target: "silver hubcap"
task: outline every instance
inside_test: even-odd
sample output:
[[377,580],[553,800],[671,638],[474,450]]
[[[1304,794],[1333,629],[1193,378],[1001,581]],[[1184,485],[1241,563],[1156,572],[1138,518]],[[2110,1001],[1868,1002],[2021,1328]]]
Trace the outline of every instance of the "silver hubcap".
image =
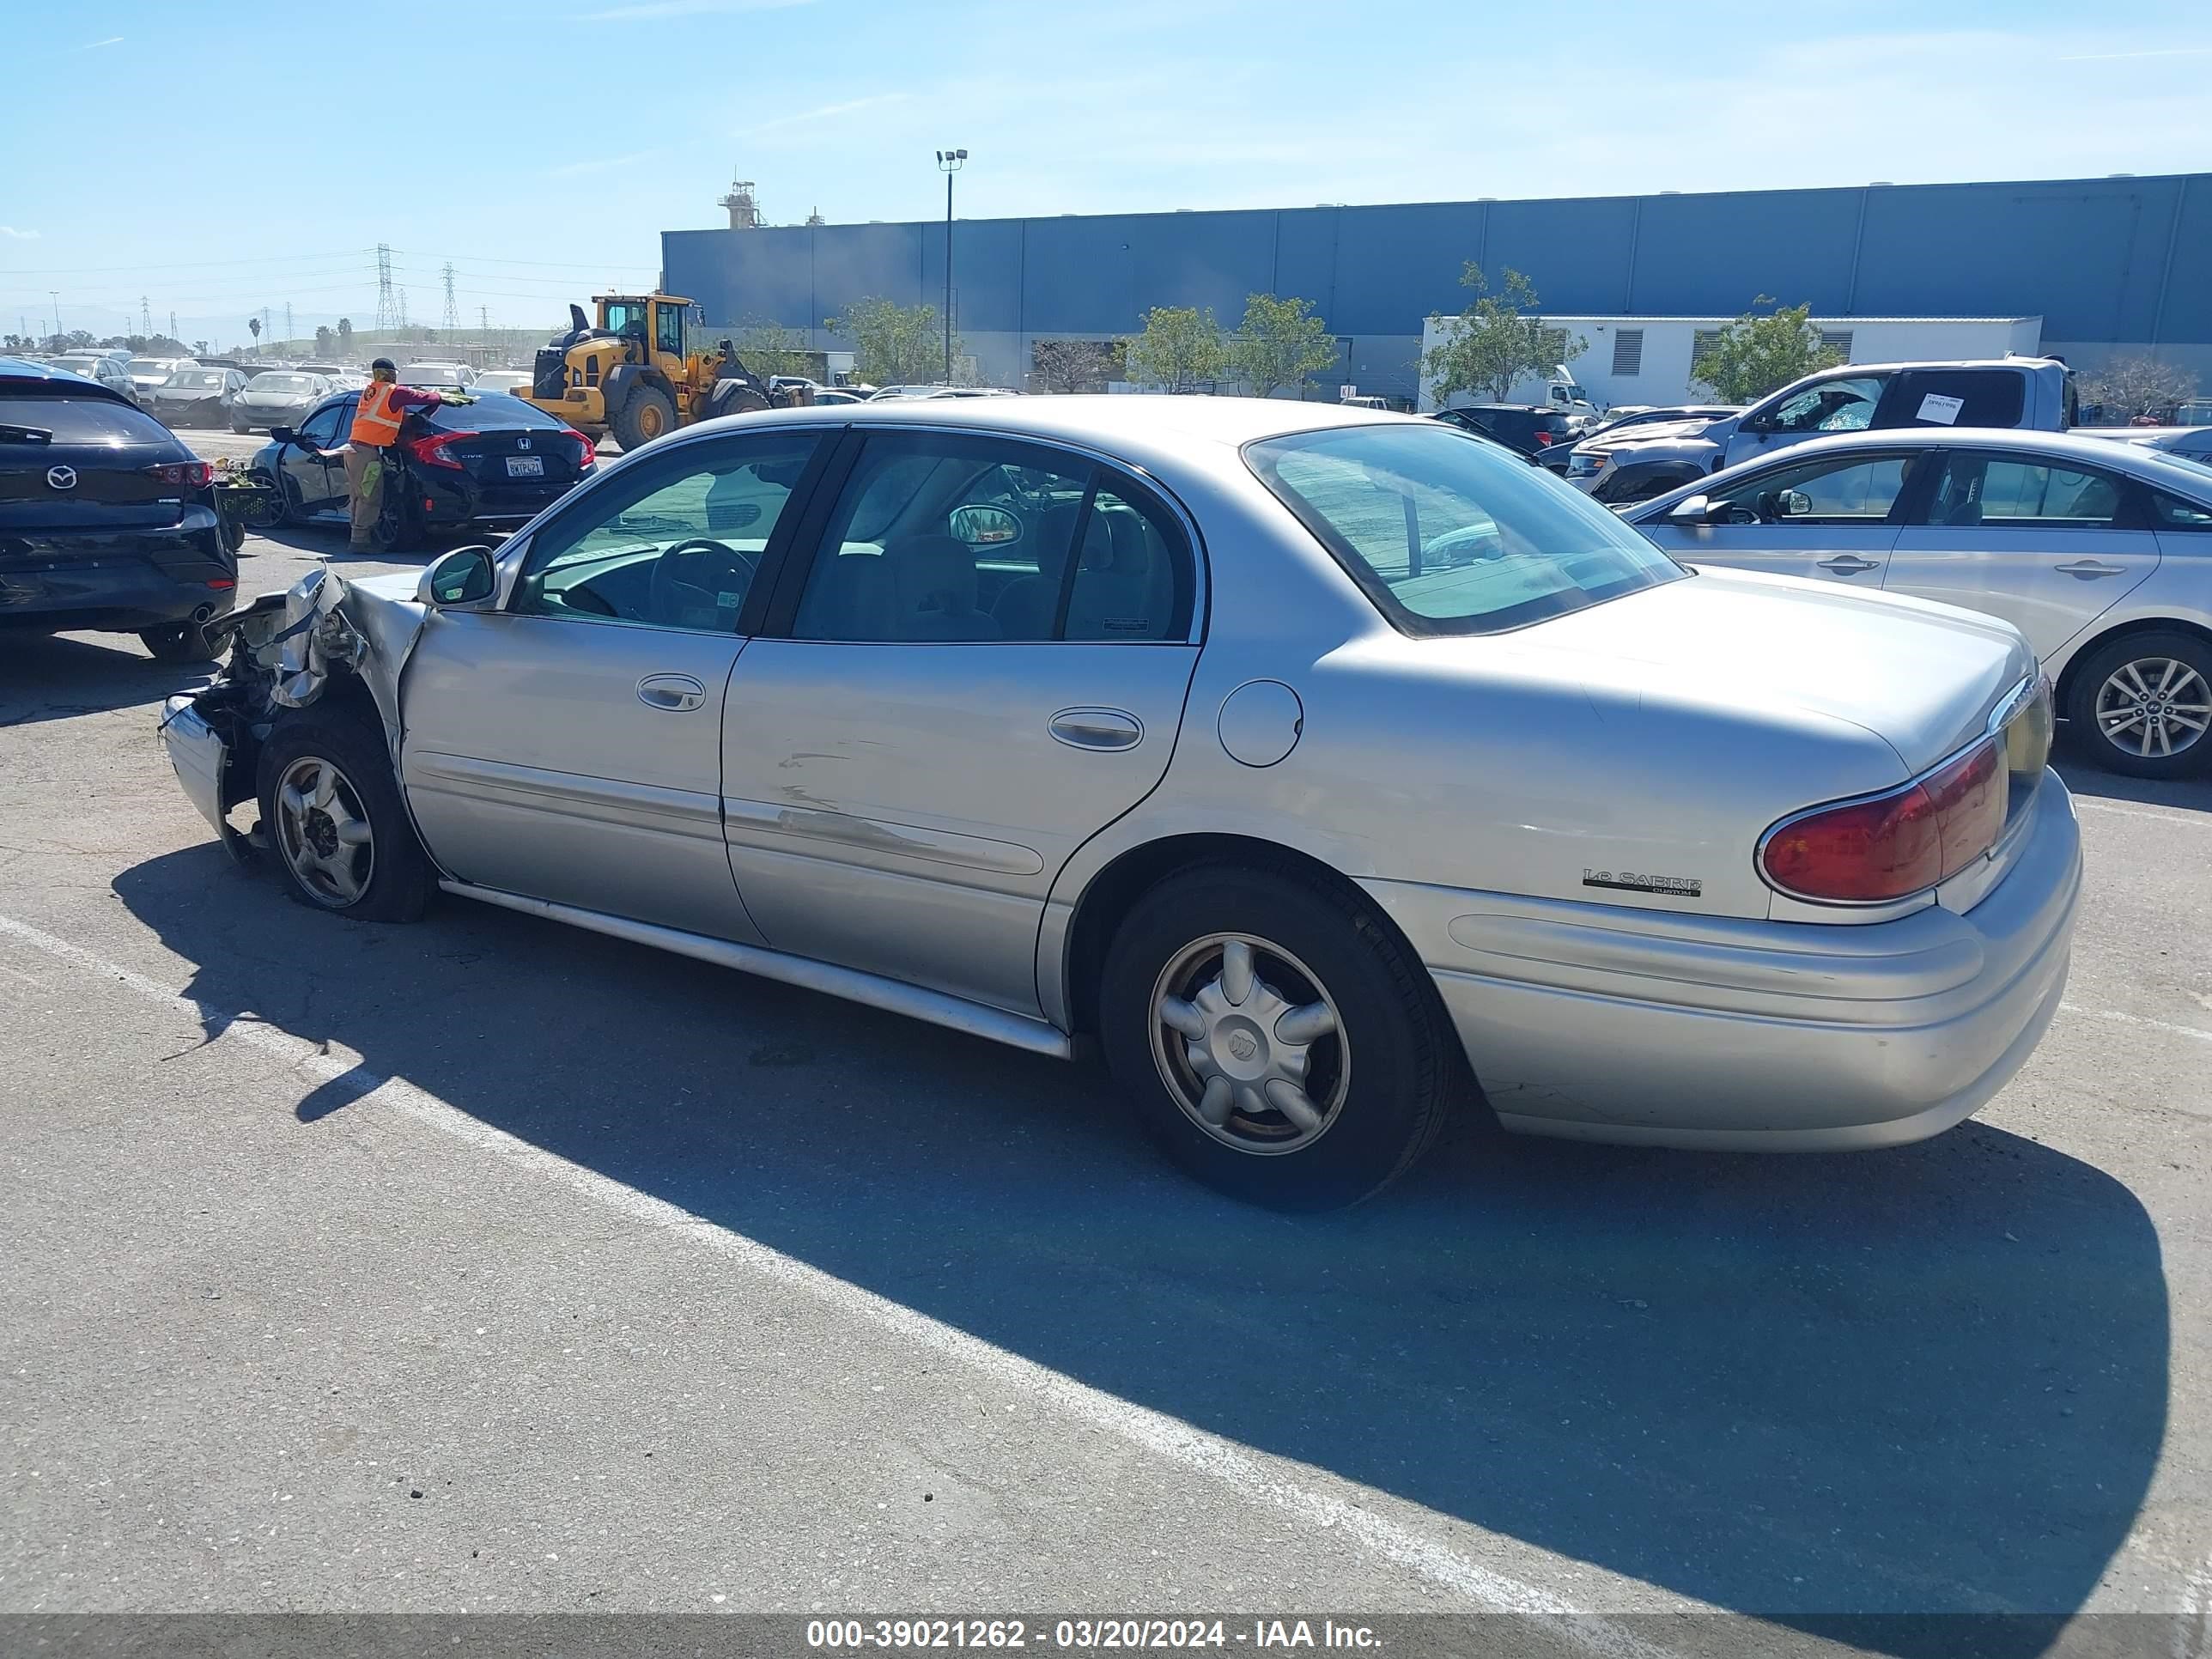
[[1265,1155],[1300,1150],[1325,1133],[1341,1111],[1350,1078],[1349,1052],[1338,1010],[1316,976],[1289,953],[1256,937],[1231,933],[1210,935],[1187,946],[1167,964],[1152,989],[1152,1048],[1161,1077],[1186,1114],[1208,1134],[1238,1151]]
[[2148,658],[2123,664],[2100,688],[2095,714],[2101,735],[2113,746],[2141,757],[2166,757],[2185,751],[2195,744],[2212,724],[2212,691],[2203,675],[2188,663],[2173,659]]
[[303,888],[319,902],[339,909],[360,899],[373,878],[374,852],[370,823],[357,792],[338,767],[316,757],[303,757],[286,769],[276,790],[277,831],[283,857]]

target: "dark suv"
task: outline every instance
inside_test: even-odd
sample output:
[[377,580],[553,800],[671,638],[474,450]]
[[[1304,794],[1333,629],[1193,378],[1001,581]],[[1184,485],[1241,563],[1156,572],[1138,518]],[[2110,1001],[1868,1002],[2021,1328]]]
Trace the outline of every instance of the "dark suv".
[[1492,404],[1472,405],[1437,411],[1433,418],[1481,434],[1531,457],[1553,445],[1570,443],[1573,435],[1569,416],[1559,411],[1537,405]]
[[125,395],[94,380],[18,359],[0,356],[0,628],[52,633],[76,629],[136,632],[157,659],[179,662],[208,660],[218,653],[206,625],[234,605],[239,568],[217,518],[210,466]]

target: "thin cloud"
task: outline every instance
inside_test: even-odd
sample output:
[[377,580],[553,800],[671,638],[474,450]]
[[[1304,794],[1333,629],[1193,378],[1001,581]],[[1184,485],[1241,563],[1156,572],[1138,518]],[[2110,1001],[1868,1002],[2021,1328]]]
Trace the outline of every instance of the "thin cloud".
[[123,43],[125,38],[117,35],[87,44],[74,50],[79,52],[92,51]]
[[544,176],[550,178],[574,178],[619,171],[671,154],[668,147],[658,147],[617,155],[589,158],[547,169]]
[[2101,62],[2160,58],[2212,56],[2212,46],[2156,49],[2062,57],[2054,60],[2062,63]]
[[749,137],[853,113],[861,110],[908,101],[914,94],[905,92],[896,92],[868,96],[828,105],[781,117],[732,133],[732,137]]
[[20,228],[6,225],[0,225],[0,236],[19,240],[32,240],[40,239],[41,233],[36,229]]
[[579,21],[592,22],[630,21],[722,13],[738,13],[786,9],[813,3],[813,0],[643,0],[642,3],[628,4],[583,15]]

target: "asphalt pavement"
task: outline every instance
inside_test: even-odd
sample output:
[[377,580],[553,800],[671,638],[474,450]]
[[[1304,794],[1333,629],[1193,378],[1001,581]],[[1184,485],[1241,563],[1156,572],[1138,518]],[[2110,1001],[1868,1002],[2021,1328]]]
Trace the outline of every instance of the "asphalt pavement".
[[[410,927],[344,924],[289,902],[270,874],[234,867],[175,786],[153,729],[161,698],[194,679],[118,636],[0,640],[0,1611],[1308,1612],[1601,1615],[1559,1638],[1590,1652],[1753,1651],[1832,1638],[1896,1653],[1964,1651],[1922,1626],[1838,1625],[1840,1614],[2017,1613],[1991,1651],[2035,1653],[2100,1626],[2075,1614],[2160,1614],[2144,1651],[2202,1652],[2212,1567],[2207,1473],[2208,1142],[2212,1140],[2212,783],[2142,787],[2075,767],[2089,875],[2066,1007],[2024,1073],[1972,1122],[1921,1146],[1853,1157],[1748,1158],[1508,1142],[1466,1131],[1376,1203],[1316,1220],[1245,1211],[1181,1181],[1140,1142],[1099,1076],[791,988],[458,900]],[[325,556],[342,574],[381,569],[319,530],[248,542],[246,590],[281,586]],[[1753,1647],[1723,1648],[1711,1610],[1765,1620]]]

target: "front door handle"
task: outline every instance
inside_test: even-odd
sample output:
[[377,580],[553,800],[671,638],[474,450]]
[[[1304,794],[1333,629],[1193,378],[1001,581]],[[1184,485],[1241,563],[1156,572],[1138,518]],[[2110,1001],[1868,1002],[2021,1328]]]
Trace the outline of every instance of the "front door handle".
[[703,684],[691,676],[675,673],[649,675],[637,682],[636,694],[640,701],[653,708],[671,711],[686,711],[702,707],[707,695]]
[[1102,751],[1121,750],[1133,748],[1142,740],[1142,722],[1122,710],[1102,708],[1085,707],[1063,709],[1052,716],[1047,730],[1054,739],[1075,748]]
[[1865,560],[1852,555],[1845,554],[1819,561],[1821,568],[1840,574],[1853,575],[1880,568],[1880,562]]
[[2124,574],[2124,567],[2104,564],[2093,557],[2056,566],[2056,571],[2085,580]]

